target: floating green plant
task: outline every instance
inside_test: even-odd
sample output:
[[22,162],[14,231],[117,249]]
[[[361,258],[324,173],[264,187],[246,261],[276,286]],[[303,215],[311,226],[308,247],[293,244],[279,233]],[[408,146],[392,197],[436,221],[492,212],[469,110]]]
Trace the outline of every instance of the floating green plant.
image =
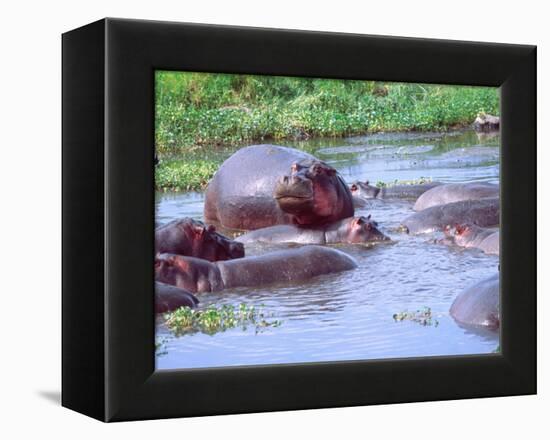
[[248,326],[254,326],[256,333],[257,333],[268,327],[278,327],[283,323],[279,320],[271,320],[272,316],[265,315],[264,309],[242,303],[238,306],[228,305],[217,306],[211,305],[204,309],[200,310],[192,309],[188,307],[182,307],[174,311],[164,315],[168,328],[177,336],[193,333],[200,332],[212,335],[230,329],[239,327],[246,331]]
[[402,312],[393,315],[393,319],[397,322],[408,320],[420,324],[424,326],[433,326],[438,327],[439,323],[432,315],[431,308],[427,307],[422,307],[424,308],[411,312],[406,310]]
[[401,180],[395,179],[394,181],[390,182],[377,181],[376,186],[381,188],[384,187],[390,187],[398,185],[418,185],[422,184],[431,183],[432,182],[432,178],[426,177],[420,177],[417,179],[405,180]]

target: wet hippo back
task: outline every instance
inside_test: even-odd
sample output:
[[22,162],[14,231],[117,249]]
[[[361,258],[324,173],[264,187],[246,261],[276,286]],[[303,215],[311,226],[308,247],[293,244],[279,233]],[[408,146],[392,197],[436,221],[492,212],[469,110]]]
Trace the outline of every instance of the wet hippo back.
[[307,153],[295,149],[272,145],[255,145],[239,150],[223,163],[210,182],[206,191],[204,212],[206,220],[220,225],[228,229],[250,230],[280,224],[295,224],[314,225],[327,223],[352,216],[354,212],[351,193],[335,169]]
[[169,284],[194,293],[219,291],[226,288],[252,286],[261,286],[278,283],[289,283],[307,280],[316,276],[350,270],[357,267],[355,260],[348,255],[335,249],[319,246],[303,246],[303,247],[268,253],[258,256],[215,262],[209,262],[205,260],[173,254],[160,254],[156,256],[155,265],[155,275],[156,281]]
[[369,181],[364,182],[356,181],[350,185],[350,190],[354,199],[358,206],[361,206],[360,199],[371,199],[375,198],[380,199],[396,199],[415,200],[425,192],[437,186],[442,185],[440,182],[429,182],[418,184],[402,184],[379,187],[370,185]]
[[255,229],[271,225],[291,222],[290,217],[279,209],[273,195],[275,186],[280,177],[288,173],[292,164],[302,159],[315,159],[310,154],[290,148],[268,145],[246,147],[239,150],[223,163],[210,182],[206,191],[204,212],[206,221],[218,222],[226,228],[241,229]]
[[193,308],[197,306],[199,302],[197,298],[191,293],[183,289],[170,285],[156,281],[155,284],[155,313],[163,313],[171,311],[181,307],[186,307]]
[[499,274],[496,274],[468,288],[458,295],[454,301],[450,309],[450,314],[457,322],[468,325],[481,326],[487,327],[493,329],[498,329],[500,320],[499,313]]
[[483,199],[479,200],[470,200],[457,202],[434,206],[421,211],[414,214],[405,219],[402,224],[410,234],[427,233],[444,229],[449,225],[470,223],[477,226],[488,227],[498,226],[500,218],[500,208],[499,199]]
[[479,246],[479,249],[488,254],[499,255],[499,251],[500,237],[499,231],[493,233],[483,240]]
[[230,260],[216,263],[220,271],[225,287],[254,286],[304,281],[320,275],[346,271],[357,267],[355,260],[343,252],[329,248],[311,245],[293,249],[273,252],[255,257],[236,260]]
[[472,183],[461,183],[440,185],[425,192],[417,199],[413,209],[419,211],[435,206],[465,200],[477,200],[485,198],[499,198],[499,185],[482,182],[474,182]]

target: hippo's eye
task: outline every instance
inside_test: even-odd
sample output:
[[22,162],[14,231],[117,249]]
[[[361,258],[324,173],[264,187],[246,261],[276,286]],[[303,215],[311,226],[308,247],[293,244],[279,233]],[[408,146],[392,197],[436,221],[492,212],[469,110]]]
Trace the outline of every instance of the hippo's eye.
[[299,167],[298,168],[298,164],[297,163],[293,163],[291,167],[291,171],[293,172],[297,172]]

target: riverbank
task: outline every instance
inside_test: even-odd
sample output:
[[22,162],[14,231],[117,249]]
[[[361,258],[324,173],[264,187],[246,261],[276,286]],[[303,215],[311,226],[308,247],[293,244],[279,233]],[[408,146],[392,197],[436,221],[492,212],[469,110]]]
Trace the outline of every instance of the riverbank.
[[230,151],[254,143],[270,141],[278,144],[320,137],[335,138],[387,131],[441,131],[470,125],[479,113],[498,114],[499,98],[497,88],[388,83],[368,81],[347,81],[305,78],[267,77],[248,75],[230,75],[171,72],[158,72],[156,78],[156,103],[155,142],[160,161],[156,174],[156,186],[158,190],[197,190],[203,188]]

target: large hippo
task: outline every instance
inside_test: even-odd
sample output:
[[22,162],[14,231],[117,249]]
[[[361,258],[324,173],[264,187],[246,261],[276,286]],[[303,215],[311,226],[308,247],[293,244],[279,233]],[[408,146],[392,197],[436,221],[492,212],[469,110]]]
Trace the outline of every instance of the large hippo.
[[190,292],[186,290],[170,285],[156,281],[155,284],[155,313],[163,313],[171,311],[181,307],[188,307],[193,308],[197,306],[199,302],[197,298]]
[[391,240],[378,229],[378,224],[369,217],[353,217],[313,228],[309,228],[293,225],[278,225],[251,231],[235,239],[243,243],[258,242],[280,243],[289,242],[307,244],[363,243]]
[[311,155],[295,149],[272,145],[254,145],[239,150],[223,163],[210,182],[206,190],[204,212],[205,220],[222,226],[228,229],[251,230],[281,224],[318,225],[332,222],[353,216],[354,210],[351,193],[342,178],[335,169]]
[[225,260],[244,257],[244,247],[241,243],[233,241],[218,233],[212,225],[207,226],[202,222],[189,218],[181,218],[173,221],[159,227],[155,231],[155,248],[157,253],[171,253],[200,258],[212,261]]
[[499,231],[483,228],[473,224],[460,224],[445,229],[445,234],[450,237],[455,244],[462,247],[471,248],[477,248],[488,254],[499,255]]
[[449,225],[468,223],[484,227],[494,227],[499,225],[500,209],[500,205],[498,197],[493,199],[469,200],[434,206],[415,213],[403,221],[402,224],[408,233],[412,234],[427,233],[445,229]]
[[454,301],[450,309],[451,316],[458,322],[462,324],[487,327],[487,328],[497,330],[500,324],[499,287],[499,275],[498,273],[468,288],[459,294]]
[[417,212],[434,206],[466,200],[477,200],[485,198],[499,198],[499,185],[482,182],[472,182],[470,183],[457,183],[441,185],[431,189],[422,194],[417,200],[413,208]]
[[390,186],[379,187],[370,185],[368,180],[364,182],[358,181],[353,182],[350,186],[350,190],[356,207],[364,206],[364,201],[368,199],[396,199],[415,200],[425,192],[442,184],[439,182],[430,182],[419,184],[402,184]]
[[320,246],[306,246],[298,248],[273,252],[262,255],[226,261],[210,262],[200,259],[172,254],[158,254],[155,261],[155,270],[156,280],[196,293],[219,291],[228,288],[248,286],[262,286],[277,283],[284,283],[308,280],[319,275],[339,272],[353,269],[357,267],[355,260],[346,254],[337,250]]

